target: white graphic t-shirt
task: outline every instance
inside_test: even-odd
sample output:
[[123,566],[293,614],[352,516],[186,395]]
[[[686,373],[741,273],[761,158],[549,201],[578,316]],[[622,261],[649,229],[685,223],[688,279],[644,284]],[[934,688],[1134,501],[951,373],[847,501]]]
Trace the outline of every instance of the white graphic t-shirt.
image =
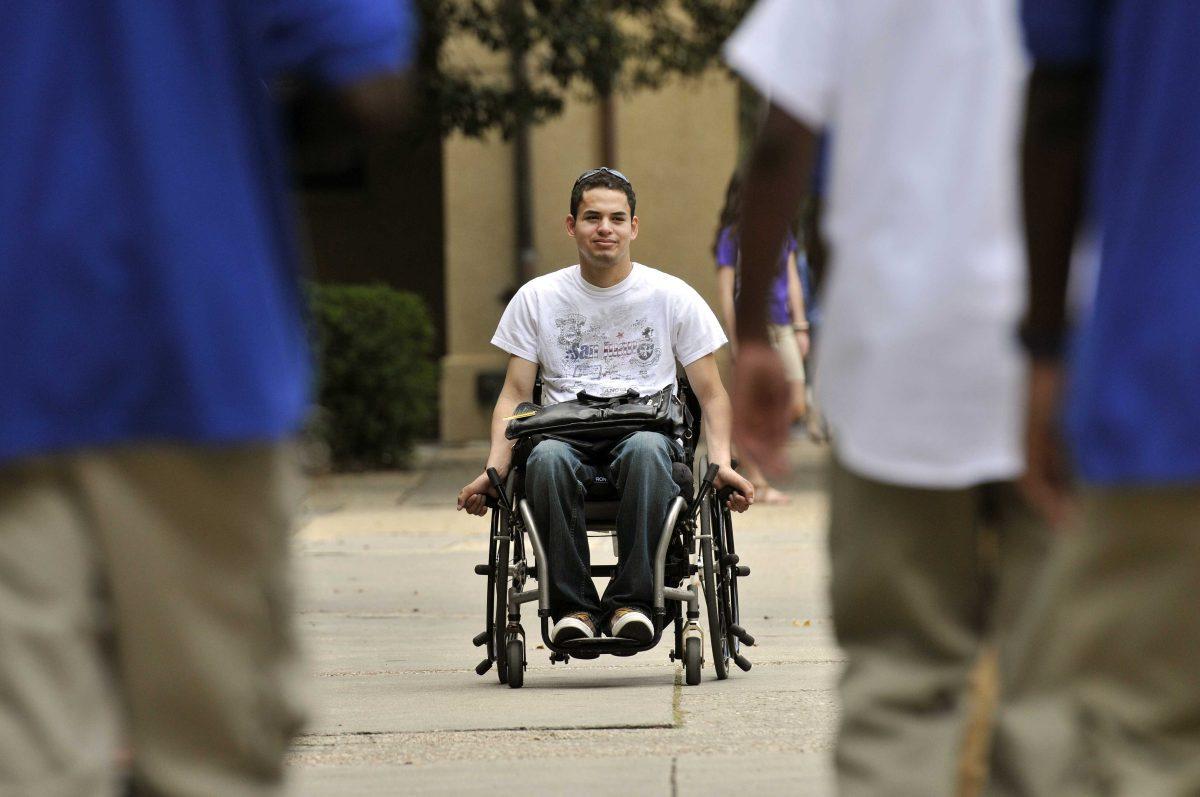
[[720,348],[727,340],[712,310],[692,287],[678,278],[635,262],[630,275],[613,287],[599,288],[584,281],[578,264],[534,279],[522,286],[504,312],[491,343],[506,352],[539,364],[542,370],[544,405],[574,399],[580,391],[603,396],[620,394],[631,388],[644,395],[676,383],[676,360],[685,367]]

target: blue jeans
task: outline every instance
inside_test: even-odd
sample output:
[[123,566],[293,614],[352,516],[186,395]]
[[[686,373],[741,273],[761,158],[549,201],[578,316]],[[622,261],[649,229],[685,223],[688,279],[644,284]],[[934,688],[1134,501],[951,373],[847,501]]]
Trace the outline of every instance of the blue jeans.
[[[672,477],[672,463],[683,458],[682,448],[675,441],[657,432],[636,432],[624,438],[612,449],[607,462],[588,462],[576,448],[559,440],[544,440],[531,451],[526,464],[526,497],[547,550],[551,614],[555,620],[576,612],[586,612],[603,622],[619,607],[633,607],[652,617],[653,593],[652,567],[654,550],[672,500],[680,493]],[[616,523],[619,553],[617,571],[600,599],[590,575],[590,557],[584,515],[585,484],[600,473],[610,477],[620,497]]]

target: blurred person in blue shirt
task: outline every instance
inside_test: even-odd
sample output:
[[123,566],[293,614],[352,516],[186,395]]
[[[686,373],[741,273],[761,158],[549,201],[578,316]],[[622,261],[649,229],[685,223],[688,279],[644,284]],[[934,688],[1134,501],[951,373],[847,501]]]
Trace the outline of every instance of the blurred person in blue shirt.
[[[1023,731],[1025,749],[999,750],[996,790],[1013,794],[1200,795],[1200,686],[1195,671],[1200,632],[1194,606],[1200,587],[1200,58],[1200,8],[1191,0],[1026,0],[1023,11],[1026,41],[1035,63],[1028,99],[1024,161],[1027,240],[1031,274],[1030,304],[1021,335],[1033,363],[1029,396],[1027,493],[1056,524],[1068,527],[1027,634],[1024,664],[1004,687],[1013,697],[1001,721]],[[1081,227],[1098,241],[1098,269],[1082,294],[1091,298],[1073,316],[1067,312],[1069,273]],[[1080,743],[1064,750],[1045,747],[1044,727],[1062,717],[1081,728]]]
[[[0,40],[0,359],[0,763],[0,792],[7,794],[102,794],[116,788],[112,763],[119,717],[129,738],[137,787],[163,794],[269,794],[281,788],[283,753],[301,718],[293,691],[296,664],[290,628],[287,540],[300,480],[288,441],[306,414],[310,373],[298,272],[299,253],[280,114],[267,88],[283,76],[324,90],[350,121],[388,120],[399,103],[399,73],[411,56],[414,19],[404,0],[108,0],[101,2],[4,3]],[[111,626],[116,655],[108,658],[98,640]]]

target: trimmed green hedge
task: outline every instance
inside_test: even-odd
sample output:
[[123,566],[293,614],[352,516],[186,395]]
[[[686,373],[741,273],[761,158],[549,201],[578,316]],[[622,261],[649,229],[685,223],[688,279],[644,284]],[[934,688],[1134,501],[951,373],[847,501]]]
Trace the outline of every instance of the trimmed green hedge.
[[392,468],[408,465],[415,438],[434,436],[437,398],[437,370],[432,353],[434,332],[431,318],[422,300],[415,295],[396,291],[382,284],[366,285],[314,284],[310,289],[314,339],[319,365],[318,403],[321,409],[313,430],[328,446],[331,464],[337,469]]

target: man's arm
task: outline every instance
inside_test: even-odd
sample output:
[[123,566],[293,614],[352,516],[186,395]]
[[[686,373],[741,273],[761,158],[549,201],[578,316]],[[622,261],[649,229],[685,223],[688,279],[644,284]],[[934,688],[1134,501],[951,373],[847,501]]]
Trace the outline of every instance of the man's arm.
[[491,445],[489,455],[483,472],[460,491],[457,501],[457,508],[476,515],[486,514],[486,495],[495,493],[487,476],[487,469],[496,468],[502,478],[506,477],[511,465],[512,443],[504,436],[508,418],[520,403],[531,400],[537,373],[537,364],[514,355],[510,358],[503,387],[495,405],[491,425]]
[[406,119],[414,92],[412,77],[408,75],[380,74],[356,81],[341,88],[340,99],[350,117],[362,128],[370,133],[389,133],[402,126]]
[[732,411],[728,395],[722,383],[714,354],[709,354],[685,367],[685,372],[701,406],[704,438],[707,445],[709,461],[720,467],[715,484],[719,487],[730,486],[739,492],[730,497],[729,506],[736,511],[742,512],[754,502],[754,485],[731,468],[731,446],[730,439]]
[[285,75],[290,79],[274,88],[283,104],[294,141],[300,145],[331,146],[364,134],[393,132],[403,121],[412,89],[404,75],[415,59],[418,42],[418,12],[410,0],[259,0],[253,11],[261,52],[259,62],[269,83]]
[[744,188],[742,232],[742,288],[737,310],[737,335],[740,347],[735,367],[735,435],[747,454],[767,472],[779,472],[787,466],[781,450],[791,421],[791,391],[783,364],[767,339],[768,296],[772,282],[777,273],[778,259],[791,221],[809,183],[817,146],[817,134],[777,106],[772,105],[752,154]]
[[392,74],[380,74],[334,88],[312,82],[292,82],[278,84],[274,89],[292,146],[305,158],[344,157],[344,153],[354,146],[367,146],[375,138],[394,134],[403,127],[409,107],[411,88],[408,78]]
[[1061,357],[1066,327],[1066,297],[1073,246],[1083,212],[1087,161],[1096,86],[1096,70],[1088,67],[1058,68],[1039,67],[1033,73],[1029,87],[1022,156],[1024,218],[1030,280],[1028,310],[1021,326],[1021,339],[1031,358],[1026,434],[1027,469],[1021,483],[1029,500],[1054,524],[1062,523],[1067,510],[1069,477],[1057,427],[1062,378]]

